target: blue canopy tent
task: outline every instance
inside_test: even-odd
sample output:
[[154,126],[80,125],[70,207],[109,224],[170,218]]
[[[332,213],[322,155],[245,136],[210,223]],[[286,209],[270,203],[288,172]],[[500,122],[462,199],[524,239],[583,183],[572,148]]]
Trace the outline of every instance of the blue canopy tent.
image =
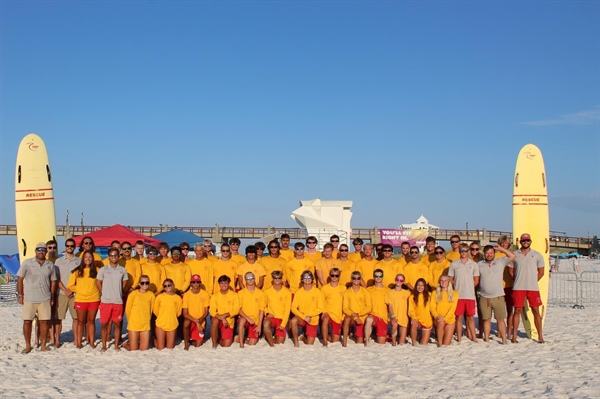
[[185,242],[189,243],[192,250],[195,243],[205,240],[195,234],[178,229],[172,229],[172,230],[153,236],[153,238],[169,244],[169,247],[178,246],[181,242]]

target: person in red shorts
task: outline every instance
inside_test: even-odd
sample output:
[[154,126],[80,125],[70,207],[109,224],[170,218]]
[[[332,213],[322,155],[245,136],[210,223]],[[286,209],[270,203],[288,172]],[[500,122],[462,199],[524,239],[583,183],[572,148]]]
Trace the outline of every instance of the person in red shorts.
[[343,301],[343,312],[345,317],[343,323],[343,337],[342,346],[346,348],[348,339],[350,327],[354,325],[355,331],[356,343],[364,343],[364,324],[368,315],[372,310],[372,302],[370,293],[362,285],[362,277],[360,272],[354,271],[351,276],[352,282],[352,286],[344,292]]
[[512,295],[514,304],[513,325],[513,331],[511,342],[516,343],[521,314],[525,305],[526,298],[534,316],[534,324],[538,334],[538,343],[544,343],[542,332],[542,323],[539,308],[542,304],[541,298],[539,292],[538,281],[544,276],[544,259],[542,254],[532,249],[531,248],[531,236],[525,232],[520,238],[521,249],[515,252],[515,259],[512,264],[509,264],[509,273],[514,279]]
[[291,307],[291,312],[295,315],[290,322],[290,327],[295,347],[299,347],[299,342],[298,327],[304,327],[304,333],[302,340],[306,345],[313,345],[317,335],[317,329],[320,315],[323,311],[323,296],[320,290],[314,284],[314,276],[311,271],[305,270],[301,275],[302,287],[295,292]]
[[[272,286],[265,291],[267,302],[265,313],[266,313],[263,323],[263,329],[265,338],[271,347],[276,343],[281,344],[285,341],[286,335],[286,328],[291,309],[291,293],[289,289],[283,285],[283,272],[279,270],[275,270],[271,272],[272,282]],[[275,339],[273,336],[273,328],[275,331]]]
[[[328,346],[328,342],[339,342],[341,335],[341,326],[343,318],[343,296],[346,289],[345,285],[339,283],[341,274],[341,270],[335,266],[329,272],[329,277],[330,283],[323,286],[321,290],[324,300],[324,310],[321,319],[321,331],[323,342],[323,346]],[[329,327],[331,324],[331,338],[329,335]]]
[[[372,309],[365,321],[365,325],[364,329],[365,335],[365,346],[368,346],[371,335],[374,327],[376,332],[376,342],[379,344],[385,344],[387,336],[388,326],[388,308],[385,302],[387,294],[390,289],[383,284],[384,278],[384,271],[381,269],[375,269],[373,275],[375,283],[373,286],[367,288],[367,290],[371,296],[372,304]],[[387,249],[384,245],[384,251]]]
[[219,291],[212,295],[210,299],[210,314],[212,319],[211,330],[212,348],[216,348],[218,344],[224,347],[228,347],[232,345],[233,341],[233,337],[235,317],[239,314],[240,306],[238,294],[229,287],[231,279],[228,275],[222,275],[217,279]]
[[457,343],[461,343],[463,328],[463,318],[465,319],[467,330],[467,337],[474,342],[477,342],[474,319],[476,300],[475,288],[479,283],[480,276],[478,264],[470,259],[469,254],[469,245],[463,243],[459,245],[459,258],[451,263],[449,268],[448,275],[453,286],[459,294],[459,298],[455,314],[457,316],[456,325]]
[[201,346],[204,341],[206,319],[208,315],[208,310],[210,298],[207,292],[201,288],[202,281],[200,275],[195,274],[191,276],[190,286],[190,290],[185,293],[183,297],[182,312],[184,320],[183,325],[184,350],[189,350],[189,343],[191,338],[195,347]]
[[[264,316],[264,312],[266,305],[266,298],[263,291],[256,287],[256,278],[253,272],[245,272],[244,279],[245,288],[238,292],[240,307],[238,321],[238,337],[241,349],[246,342],[249,345],[256,345],[261,334]],[[244,337],[247,332],[247,338]]]

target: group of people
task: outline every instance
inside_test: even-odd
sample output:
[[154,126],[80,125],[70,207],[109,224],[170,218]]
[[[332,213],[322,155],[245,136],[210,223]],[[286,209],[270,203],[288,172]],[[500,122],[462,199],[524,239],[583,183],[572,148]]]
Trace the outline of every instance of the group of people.
[[[402,243],[399,258],[394,257],[394,248],[388,244],[366,244],[359,238],[353,239],[354,252],[334,234],[319,252],[317,238],[312,236],[291,246],[290,236],[283,234],[279,239],[247,246],[244,255],[239,253],[241,242],[236,237],[221,245],[219,258],[213,253],[214,245],[209,239],[191,246],[185,242],[171,248],[165,243],[146,247],[142,241],[134,243],[113,241],[104,260],[96,253],[92,237],[83,237],[77,253],[75,240],[67,238],[63,256],[58,257],[56,241],[37,244],[35,258],[24,260],[18,272],[18,300],[23,306],[23,328],[26,344],[23,354],[31,351],[32,321],[38,319],[40,350],[47,351],[47,335],[59,348],[63,321],[69,311],[73,320],[74,345],[82,348],[84,333],[90,347],[95,348],[95,319],[100,312],[102,351],[107,349],[112,331],[114,349],[120,350],[123,318],[127,319],[128,340],[123,346],[130,350],[147,350],[152,343],[158,349],[173,348],[178,336],[183,339],[185,349],[201,346],[209,335],[212,346],[255,345],[262,336],[271,347],[292,338],[294,346],[314,344],[319,335],[324,346],[337,341],[345,347],[350,339],[367,346],[373,341],[379,344],[404,345],[409,337],[412,345],[428,345],[433,332],[438,346],[451,345],[454,335],[460,344],[465,326],[468,339],[490,341],[492,313],[497,321],[497,333],[503,344],[516,341],[520,318],[527,298],[532,309],[539,342],[543,342],[540,312],[541,301],[537,282],[544,274],[543,256],[531,248],[531,237],[524,233],[519,240],[520,250],[509,251],[510,242],[505,236],[495,245],[487,245],[482,249],[478,242],[462,243],[457,235],[450,238],[451,250],[447,252],[431,237],[427,238],[423,252],[408,242]],[[478,313],[479,333],[475,329],[474,315]]]

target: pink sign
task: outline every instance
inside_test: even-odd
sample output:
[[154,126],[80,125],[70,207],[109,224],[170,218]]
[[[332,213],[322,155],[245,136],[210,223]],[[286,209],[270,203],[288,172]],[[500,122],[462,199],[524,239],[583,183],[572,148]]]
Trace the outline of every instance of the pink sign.
[[411,246],[417,246],[421,247],[425,245],[425,241],[428,235],[428,230],[414,229],[380,229],[380,239],[381,243],[385,244],[389,244],[395,247],[400,247],[402,243],[406,241],[410,243]]

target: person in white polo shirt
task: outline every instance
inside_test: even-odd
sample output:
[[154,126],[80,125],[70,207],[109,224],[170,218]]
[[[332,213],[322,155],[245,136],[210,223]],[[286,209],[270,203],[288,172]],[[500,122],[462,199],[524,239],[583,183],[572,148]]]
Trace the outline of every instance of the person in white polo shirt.
[[476,311],[476,301],[475,288],[479,283],[479,266],[469,258],[469,245],[461,243],[459,247],[459,258],[451,263],[449,268],[448,275],[451,279],[452,285],[459,294],[459,298],[455,314],[457,317],[456,326],[457,342],[460,344],[462,337],[463,324],[462,326],[463,316],[466,320],[467,335],[473,342],[477,342],[477,338],[475,332],[474,316]]

